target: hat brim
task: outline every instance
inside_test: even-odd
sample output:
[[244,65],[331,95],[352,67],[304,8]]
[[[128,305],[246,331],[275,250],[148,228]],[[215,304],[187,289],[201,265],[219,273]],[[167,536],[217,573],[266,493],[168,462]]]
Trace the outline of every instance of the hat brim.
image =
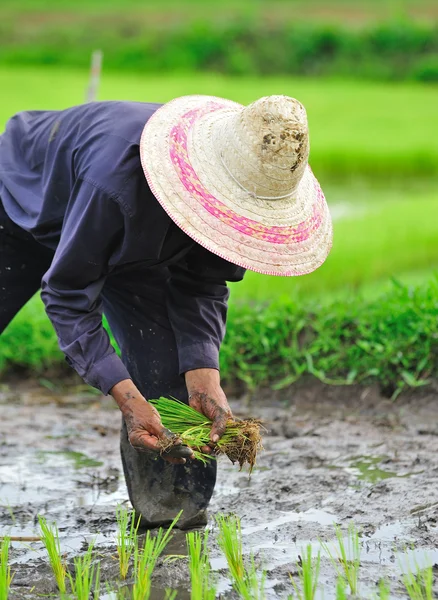
[[241,105],[228,100],[210,96],[182,96],[160,107],[146,123],[140,140],[140,156],[145,176],[152,192],[170,217],[185,233],[202,246],[226,260],[250,270],[266,274],[282,276],[296,276],[311,273],[324,262],[332,246],[332,225],[329,210],[323,193],[309,166],[305,170],[301,182],[292,196],[274,201],[261,200],[253,197],[232,178],[215,152],[209,134],[212,124],[242,109]]

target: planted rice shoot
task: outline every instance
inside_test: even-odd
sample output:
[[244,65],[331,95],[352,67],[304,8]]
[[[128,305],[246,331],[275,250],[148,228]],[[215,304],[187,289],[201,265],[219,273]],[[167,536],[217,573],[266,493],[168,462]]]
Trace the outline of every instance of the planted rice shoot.
[[296,597],[300,600],[314,600],[318,583],[320,567],[320,552],[319,550],[314,564],[312,553],[312,548],[311,544],[308,544],[305,551],[302,554],[300,562],[298,565],[299,579],[300,585],[299,587],[291,574],[290,577],[292,584],[294,588]]
[[172,531],[182,513],[182,510],[172,522],[167,530],[160,528],[154,537],[148,529],[142,549],[137,538],[135,545],[134,556],[134,573],[135,581],[132,587],[131,596],[132,600],[149,600],[151,591],[151,582],[152,574],[159,558],[166,547],[172,536]]
[[402,579],[410,600],[433,600],[433,571],[432,566],[420,567],[415,560],[413,567],[408,563],[408,568]]
[[335,569],[338,576],[345,579],[350,589],[351,594],[356,595],[358,590],[358,578],[360,563],[360,544],[358,532],[354,524],[350,524],[348,530],[348,534],[345,540],[340,527],[335,526],[336,537],[339,546],[332,551],[327,543],[322,542],[322,546],[330,559]]
[[130,560],[136,546],[137,533],[140,522],[140,517],[135,523],[135,511],[129,512],[126,508],[119,505],[116,509],[116,517],[118,528],[116,543],[117,551],[119,559],[119,565],[120,575],[123,580],[127,578],[130,564]]
[[164,600],[175,600],[177,596],[177,591],[175,590],[166,589],[165,594]]
[[58,527],[55,523],[49,525],[44,517],[39,515],[38,517],[41,531],[41,537],[47,551],[51,567],[59,590],[64,597],[66,590],[66,565],[62,557],[61,552]]
[[219,528],[218,543],[221,550],[224,554],[230,571],[234,589],[242,600],[264,600],[265,596],[264,592],[266,577],[266,571],[262,569],[260,577],[258,573],[260,570],[255,563],[253,555],[250,559],[250,564],[247,569],[243,560],[242,543],[241,522],[239,517],[235,515],[224,516],[219,514],[216,519]]
[[13,577],[11,574],[11,569],[8,563],[9,558],[9,554],[10,538],[5,536],[0,543],[0,600],[8,600],[9,593],[10,587]]
[[389,583],[386,579],[382,578],[379,582],[378,591],[379,592],[374,595],[375,600],[389,600],[390,596],[390,587]]
[[347,586],[346,582],[344,578],[338,576],[336,584],[336,600],[347,600],[348,596],[347,590]]
[[93,558],[94,541],[89,546],[87,552],[82,556],[74,558],[74,576],[68,573],[72,593],[75,600],[89,600],[94,589],[93,599],[99,600],[100,582],[100,564],[92,564]]
[[191,585],[191,600],[215,600],[217,591],[216,581],[212,574],[208,546],[208,532],[207,530],[202,534],[198,531],[188,533],[186,536],[187,545],[189,556],[189,565]]
[[[161,397],[157,400],[149,400],[159,412],[163,425],[181,438],[182,442],[194,450],[195,458],[205,462],[213,457],[198,450],[202,447],[209,444],[211,431],[212,421],[188,405],[178,400]],[[233,463],[237,462],[242,467],[245,463],[249,464],[251,471],[255,464],[258,452],[262,450],[262,444],[260,432],[261,426],[260,421],[253,419],[235,421],[230,419],[224,434],[215,447],[216,453],[225,454]],[[168,447],[163,447],[163,452],[167,451]]]

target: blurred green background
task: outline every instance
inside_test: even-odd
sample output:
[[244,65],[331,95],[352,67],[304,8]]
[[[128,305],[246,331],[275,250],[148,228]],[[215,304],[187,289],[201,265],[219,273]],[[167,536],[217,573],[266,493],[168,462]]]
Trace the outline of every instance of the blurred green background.
[[436,187],[438,176],[438,2],[426,0],[370,0],[325,2],[321,0],[149,0],[3,0],[0,6],[0,129],[11,114],[24,109],[57,109],[84,102],[88,83],[91,51],[103,50],[103,69],[97,99],[127,99],[164,102],[176,96],[190,93],[212,94],[247,103],[263,95],[280,93],[297,97],[308,109],[311,139],[311,164],[326,194],[334,220],[334,248],[326,263],[316,273],[295,279],[273,278],[248,273],[244,282],[234,287],[232,300],[269,299],[283,295],[327,297],[359,290],[366,294],[376,294],[393,277],[406,282],[422,282],[438,267],[438,201]]

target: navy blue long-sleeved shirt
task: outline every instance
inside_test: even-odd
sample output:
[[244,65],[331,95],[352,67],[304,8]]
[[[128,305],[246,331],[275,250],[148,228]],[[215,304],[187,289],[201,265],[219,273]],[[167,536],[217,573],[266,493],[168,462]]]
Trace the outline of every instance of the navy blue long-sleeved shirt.
[[86,381],[106,394],[118,382],[129,377],[127,370],[116,354],[102,325],[102,304],[100,298],[107,276],[114,272],[135,269],[135,265],[168,266],[170,274],[167,293],[168,314],[177,341],[180,372],[203,367],[218,368],[218,352],[224,334],[228,293],[226,281],[240,281],[245,270],[212,254],[193,241],[172,222],[149,189],[140,164],[139,143],[141,132],[148,119],[160,105],[129,102],[96,102],[60,111],[33,111],[16,114],[7,124],[5,133],[0,136],[0,197],[9,218],[55,252],[53,261],[42,282],[42,297],[48,314],[57,332],[59,343],[69,362]]

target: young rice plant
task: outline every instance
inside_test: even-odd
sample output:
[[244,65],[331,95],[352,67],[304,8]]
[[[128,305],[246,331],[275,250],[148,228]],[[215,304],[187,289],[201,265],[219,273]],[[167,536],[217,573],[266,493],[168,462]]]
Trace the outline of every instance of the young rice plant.
[[302,552],[301,560],[298,566],[300,587],[297,584],[291,574],[290,578],[295,591],[296,597],[300,600],[314,600],[318,583],[320,567],[320,550],[318,552],[315,563],[313,565],[312,548],[311,544],[308,544],[305,552]]
[[219,528],[218,544],[221,550],[224,554],[226,558],[233,582],[233,587],[242,600],[264,600],[265,596],[264,587],[265,589],[266,571],[262,569],[260,577],[258,575],[258,569],[255,563],[253,555],[251,556],[249,569],[246,567],[243,558],[242,545],[241,522],[239,517],[235,515],[224,516],[218,514],[217,521]]
[[345,540],[340,527],[335,526],[336,537],[339,546],[332,551],[327,543],[321,542],[321,544],[331,561],[336,571],[338,576],[346,580],[350,589],[351,594],[356,595],[358,590],[358,576],[360,564],[360,544],[358,532],[354,524],[350,524],[348,530],[348,534]]
[[217,591],[216,581],[212,575],[208,547],[208,532],[207,530],[202,534],[196,531],[188,533],[186,537],[187,545],[189,556],[189,565],[191,584],[191,600],[215,600]]
[[9,592],[13,576],[11,574],[11,569],[8,564],[9,556],[9,549],[10,541],[9,537],[4,537],[0,543],[0,600],[8,600]]
[[149,600],[151,591],[151,577],[158,560],[171,538],[171,532],[182,514],[181,510],[165,532],[161,527],[154,537],[148,529],[145,539],[143,547],[140,549],[138,538],[136,539],[134,554],[134,569],[135,581],[132,587],[132,600]]
[[408,564],[408,568],[402,579],[410,600],[433,600],[433,571],[432,566],[420,567],[415,560],[414,565]]
[[64,596],[66,592],[66,566],[61,554],[59,535],[58,526],[54,523],[49,525],[44,517],[39,515],[38,517],[41,531],[41,537],[47,551],[49,557],[49,561],[59,590],[62,596]]
[[94,589],[93,599],[98,600],[99,598],[100,584],[100,564],[92,565],[94,542],[89,545],[87,552],[83,556],[74,558],[74,564],[75,572],[73,577],[69,572],[68,577],[70,582],[72,593],[75,600],[89,600]]
[[138,528],[140,523],[140,517],[135,524],[135,512],[129,512],[126,508],[119,505],[116,509],[116,517],[118,528],[116,543],[117,551],[119,559],[119,567],[120,575],[123,580],[126,579],[129,570],[130,560],[136,546]]

